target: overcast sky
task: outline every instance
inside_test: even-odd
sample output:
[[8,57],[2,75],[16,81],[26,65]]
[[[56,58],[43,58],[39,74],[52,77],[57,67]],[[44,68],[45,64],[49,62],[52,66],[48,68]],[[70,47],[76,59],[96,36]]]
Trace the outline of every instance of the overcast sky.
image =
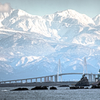
[[72,9],[80,13],[85,14],[92,18],[99,14],[100,14],[100,0],[0,0],[0,7],[1,11],[3,7],[4,10],[3,5],[5,8],[6,5],[6,9],[7,8],[6,4],[5,6],[4,5],[5,3],[9,3],[10,6],[15,9],[21,9],[33,15],[37,15],[41,16],[49,14],[52,14],[58,11],[64,11],[62,10]]

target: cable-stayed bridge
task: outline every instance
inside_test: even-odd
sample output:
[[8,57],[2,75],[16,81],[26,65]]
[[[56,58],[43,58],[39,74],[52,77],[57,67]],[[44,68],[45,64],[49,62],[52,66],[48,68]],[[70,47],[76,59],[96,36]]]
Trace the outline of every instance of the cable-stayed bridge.
[[[98,76],[98,74],[87,73],[87,67],[86,58],[84,58],[84,64],[83,73],[62,73],[61,70],[61,66],[60,61],[59,59],[57,74],[53,75],[44,76],[29,78],[23,79],[11,80],[5,81],[1,81],[0,84],[13,84],[11,83],[15,84],[19,83],[17,84],[21,83],[20,84],[35,83],[39,83],[38,82],[42,83],[45,82],[43,83],[52,82],[56,83],[59,82],[65,82],[62,80],[62,76],[65,75],[84,75],[88,78],[89,82],[96,82],[96,76]],[[74,81],[71,83],[76,83]],[[60,77],[61,80],[59,80]],[[85,72],[86,69],[86,74]]]
[[[1,81],[0,84],[4,84],[15,83],[28,83],[39,82],[43,83],[41,82],[65,82],[63,80],[59,80],[59,77],[62,77],[64,75],[82,75],[84,74],[82,73],[62,73],[61,75],[60,73],[58,77],[58,74],[54,75],[44,76],[31,78],[23,79],[11,80],[5,81]],[[98,74],[86,73],[83,75],[86,75],[88,78],[89,82],[94,82],[97,80],[95,79]]]

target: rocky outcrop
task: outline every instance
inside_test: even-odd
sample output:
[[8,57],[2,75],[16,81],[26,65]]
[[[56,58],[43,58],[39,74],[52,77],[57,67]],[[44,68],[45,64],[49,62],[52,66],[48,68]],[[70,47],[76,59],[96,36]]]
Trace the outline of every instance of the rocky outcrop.
[[80,81],[77,82],[75,86],[89,86],[89,83],[87,77],[84,76],[86,75],[83,75]]
[[61,85],[58,87],[69,87],[69,85]]
[[29,89],[27,88],[19,88],[11,90],[12,91],[24,91]]
[[76,86],[74,87],[70,87],[70,89],[85,89],[84,86]]
[[70,87],[70,89],[79,89],[79,87]]
[[100,85],[92,85],[91,89],[100,89]]
[[91,88],[94,89],[98,89],[96,88],[100,89],[100,81],[97,81],[97,82],[93,84]]
[[57,90],[57,88],[55,87],[50,87],[50,90]]
[[32,90],[47,90],[49,89],[45,86],[37,86],[31,89]]

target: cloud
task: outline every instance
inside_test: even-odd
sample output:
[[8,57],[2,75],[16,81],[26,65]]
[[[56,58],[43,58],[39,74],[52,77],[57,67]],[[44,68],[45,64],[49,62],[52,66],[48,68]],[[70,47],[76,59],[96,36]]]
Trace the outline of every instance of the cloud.
[[11,7],[9,3],[1,4],[0,2],[0,12],[9,12],[11,9]]

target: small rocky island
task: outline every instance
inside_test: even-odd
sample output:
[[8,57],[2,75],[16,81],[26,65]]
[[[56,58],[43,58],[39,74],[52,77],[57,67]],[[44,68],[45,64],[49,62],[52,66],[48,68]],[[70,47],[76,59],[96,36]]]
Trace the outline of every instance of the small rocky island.
[[87,77],[86,78],[84,74],[79,82],[78,80],[78,82],[74,85],[77,86],[89,86],[89,83]]
[[77,82],[74,87],[70,87],[70,89],[87,89],[89,88],[84,88],[85,86],[89,86],[89,83],[87,77],[86,78],[84,74],[81,79],[79,79],[81,80]]

